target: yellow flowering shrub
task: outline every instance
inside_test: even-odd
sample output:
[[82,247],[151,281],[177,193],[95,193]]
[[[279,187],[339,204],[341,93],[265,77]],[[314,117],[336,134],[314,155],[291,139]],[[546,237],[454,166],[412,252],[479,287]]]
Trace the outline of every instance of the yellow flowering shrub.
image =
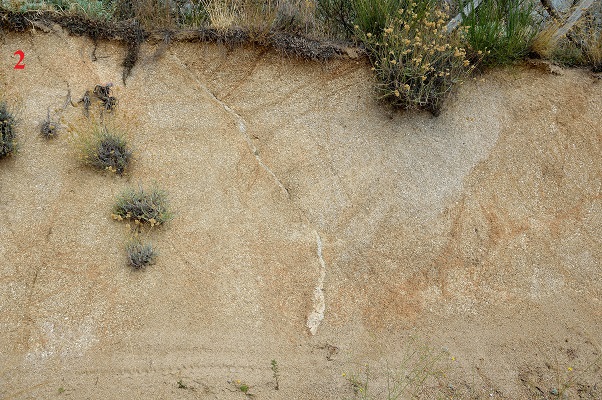
[[366,46],[378,81],[377,88],[382,98],[402,109],[426,109],[438,116],[443,101],[449,94],[454,84],[460,83],[468,77],[474,67],[466,57],[466,50],[460,46],[460,36],[462,32],[448,33],[446,29],[448,18],[447,10],[437,7],[432,0],[417,0],[418,2],[408,3],[406,8],[399,9],[397,14],[388,20],[388,24],[379,37],[362,32],[358,27],[356,33]]

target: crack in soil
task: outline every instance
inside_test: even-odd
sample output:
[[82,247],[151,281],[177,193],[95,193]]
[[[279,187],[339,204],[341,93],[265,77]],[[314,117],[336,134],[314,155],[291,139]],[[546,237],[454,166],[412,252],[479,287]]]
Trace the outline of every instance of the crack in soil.
[[[180,68],[185,71],[189,76],[210,98],[221,106],[228,114],[232,116],[236,123],[239,131],[257,162],[272,178],[288,200],[292,200],[288,190],[272,169],[265,164],[259,155],[259,151],[253,142],[251,137],[247,132],[247,126],[244,118],[223,101],[217,98],[188,68],[176,55],[172,56]],[[313,301],[313,309],[307,319],[306,325],[309,329],[312,335],[316,334],[319,326],[324,318],[325,309],[324,284],[326,273],[326,264],[322,255],[323,245],[322,240],[318,232],[314,228],[314,233],[316,237],[317,249],[317,254],[320,266],[318,270],[319,272],[318,282],[314,290]],[[309,225],[313,225],[302,210],[297,207],[303,217]]]
[[264,163],[259,154],[259,151],[252,141],[252,140],[247,131],[246,124],[242,116],[237,113],[223,101],[219,99],[201,82],[189,71],[187,66],[175,55],[172,55],[180,67],[188,73],[188,74],[206,94],[208,94],[212,100],[219,104],[227,113],[231,115],[236,122],[238,129],[254,157],[260,166],[270,175],[286,197],[290,199],[290,195],[288,191],[281,181],[271,169]]
[[319,271],[320,273],[317,284],[314,290],[313,310],[308,317],[306,325],[309,329],[312,335],[315,335],[320,324],[324,318],[325,308],[325,300],[323,287],[326,273],[326,265],[322,253],[323,246],[321,238],[317,231],[314,231],[316,237],[317,247],[317,254],[320,265]]

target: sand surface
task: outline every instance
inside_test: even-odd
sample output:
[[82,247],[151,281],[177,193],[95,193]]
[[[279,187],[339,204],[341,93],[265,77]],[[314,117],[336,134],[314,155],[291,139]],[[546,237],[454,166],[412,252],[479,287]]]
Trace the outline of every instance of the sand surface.
[[[305,62],[259,48],[232,49],[206,44],[145,45],[126,87],[121,81],[123,49],[114,43],[99,43],[93,62],[94,43],[56,30],[50,33],[6,34],[0,46],[0,93],[19,109],[19,153],[0,164],[0,399],[245,399],[241,384],[256,399],[351,399],[360,395],[367,364],[370,395],[386,399],[386,369],[400,371],[392,381],[407,386],[402,398],[519,399],[574,398],[601,399],[602,393],[602,82],[583,70],[561,70],[558,75],[523,66],[489,73],[460,87],[437,119],[426,113],[394,113],[374,101],[370,69],[364,60]],[[113,81],[119,105],[104,121],[127,133],[136,158],[125,177],[86,168],[78,161],[69,140],[88,124],[81,107],[64,106],[68,90],[75,101],[96,85]],[[110,219],[114,198],[124,187],[156,183],[168,191],[176,218],[146,235],[161,251],[157,263],[142,272],[127,268],[124,247],[130,232],[124,223]],[[49,110],[64,125],[59,138],[49,141],[40,138],[38,126]],[[16,49],[25,52],[25,70],[13,70]],[[278,391],[270,363],[274,359],[279,367]]]

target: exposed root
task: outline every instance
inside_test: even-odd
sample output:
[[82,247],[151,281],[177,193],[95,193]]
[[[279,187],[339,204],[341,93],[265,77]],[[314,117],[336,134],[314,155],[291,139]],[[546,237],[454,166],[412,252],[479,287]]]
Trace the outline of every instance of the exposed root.
[[326,41],[322,41],[296,34],[275,30],[267,32],[263,35],[254,35],[247,29],[236,27],[225,29],[218,29],[207,27],[190,30],[172,30],[160,29],[153,31],[145,31],[137,21],[131,19],[115,23],[88,19],[81,15],[61,13],[52,11],[34,11],[21,13],[4,10],[0,10],[0,27],[9,31],[22,32],[33,26],[41,26],[50,27],[56,23],[71,34],[86,36],[92,39],[95,43],[99,40],[117,40],[126,44],[126,55],[123,62],[123,77],[124,83],[138,59],[138,55],[141,43],[148,39],[153,42],[163,42],[167,36],[170,42],[208,42],[224,44],[230,47],[247,44],[269,47],[285,53],[309,60],[326,60],[338,57],[350,57],[348,46]]

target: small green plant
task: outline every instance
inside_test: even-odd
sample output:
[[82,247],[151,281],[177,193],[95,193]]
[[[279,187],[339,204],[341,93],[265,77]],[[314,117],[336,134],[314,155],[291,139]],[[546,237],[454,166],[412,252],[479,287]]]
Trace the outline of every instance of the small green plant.
[[251,388],[249,385],[239,380],[235,380],[237,381],[229,381],[229,383],[233,384],[235,388],[244,394],[248,397],[252,397],[255,395],[254,394],[250,392]]
[[444,100],[450,93],[454,85],[463,82],[470,74],[474,67],[466,57],[466,50],[461,47],[458,32],[448,34],[445,27],[448,17],[446,9],[440,9],[433,0],[418,0],[408,5],[406,9],[399,9],[389,21],[380,38],[369,32],[364,32],[356,25],[357,34],[365,44],[378,80],[377,89],[381,97],[396,107],[404,109],[427,109],[434,115],[438,115]]
[[59,387],[58,390],[58,394],[61,394],[65,392],[65,389],[63,387]]
[[184,384],[182,379],[180,379],[177,383],[179,389],[188,389],[188,386],[185,384]]
[[[477,9],[473,9],[469,14],[464,16],[463,23],[466,28],[465,39],[473,53],[482,52],[481,63],[485,65],[502,65],[525,57],[529,52],[534,39],[539,30],[539,22],[534,19],[534,6],[532,0],[489,0],[483,2]],[[468,4],[469,0],[461,2]]]
[[[158,254],[154,245],[142,243],[139,239],[134,239],[128,243],[126,247],[129,265],[135,269],[141,269],[153,264],[155,261]],[[182,383],[181,379],[178,383],[180,388],[187,388]]]
[[[267,20],[271,22],[271,30],[281,31],[306,35],[315,29],[316,22],[315,17],[315,4],[311,1],[292,0],[290,1],[275,3],[275,15]],[[258,21],[258,18],[253,19]]]
[[5,101],[0,101],[0,158],[3,158],[12,154],[15,152],[17,147],[16,142],[16,134],[15,130],[16,124],[16,120],[14,114],[8,107]]
[[353,15],[353,23],[354,27],[358,25],[362,32],[369,32],[379,37],[388,24],[390,16],[395,14],[398,10],[406,5],[407,1],[403,0],[351,0],[350,4]]
[[97,169],[110,171],[119,175],[123,174],[130,161],[132,156],[132,152],[129,148],[124,134],[110,130],[106,127],[95,126],[90,134],[83,134],[77,137],[77,145],[79,148],[81,159],[85,164]]
[[132,188],[128,188],[119,195],[113,208],[112,218],[118,220],[133,220],[135,224],[149,223],[152,227],[156,225],[160,225],[170,220],[173,216],[169,209],[166,192],[154,186],[149,190],[144,190],[141,186],[138,191]]
[[190,1],[183,4],[179,7],[179,21],[180,25],[184,26],[193,27],[197,28],[207,24],[209,20],[209,16],[205,8],[205,4],[201,1]]
[[353,373],[349,374],[343,373],[342,376],[347,380],[353,391],[356,398],[359,396],[360,399],[369,399],[369,374],[369,368],[367,364],[364,376],[363,378],[360,374]]
[[411,340],[405,353],[395,368],[390,368],[387,364],[383,371],[380,367],[373,372],[368,364],[364,365],[364,372],[343,373],[342,375],[348,382],[356,398],[365,400],[380,399],[407,399],[440,398],[441,393],[440,388],[447,387],[444,383],[446,366],[446,360],[456,360],[446,352],[434,349],[426,345],[422,345],[415,340]]
[[274,358],[271,362],[271,369],[273,373],[273,377],[275,381],[275,390],[279,390],[279,378],[280,374],[279,373],[279,369],[277,361]]

